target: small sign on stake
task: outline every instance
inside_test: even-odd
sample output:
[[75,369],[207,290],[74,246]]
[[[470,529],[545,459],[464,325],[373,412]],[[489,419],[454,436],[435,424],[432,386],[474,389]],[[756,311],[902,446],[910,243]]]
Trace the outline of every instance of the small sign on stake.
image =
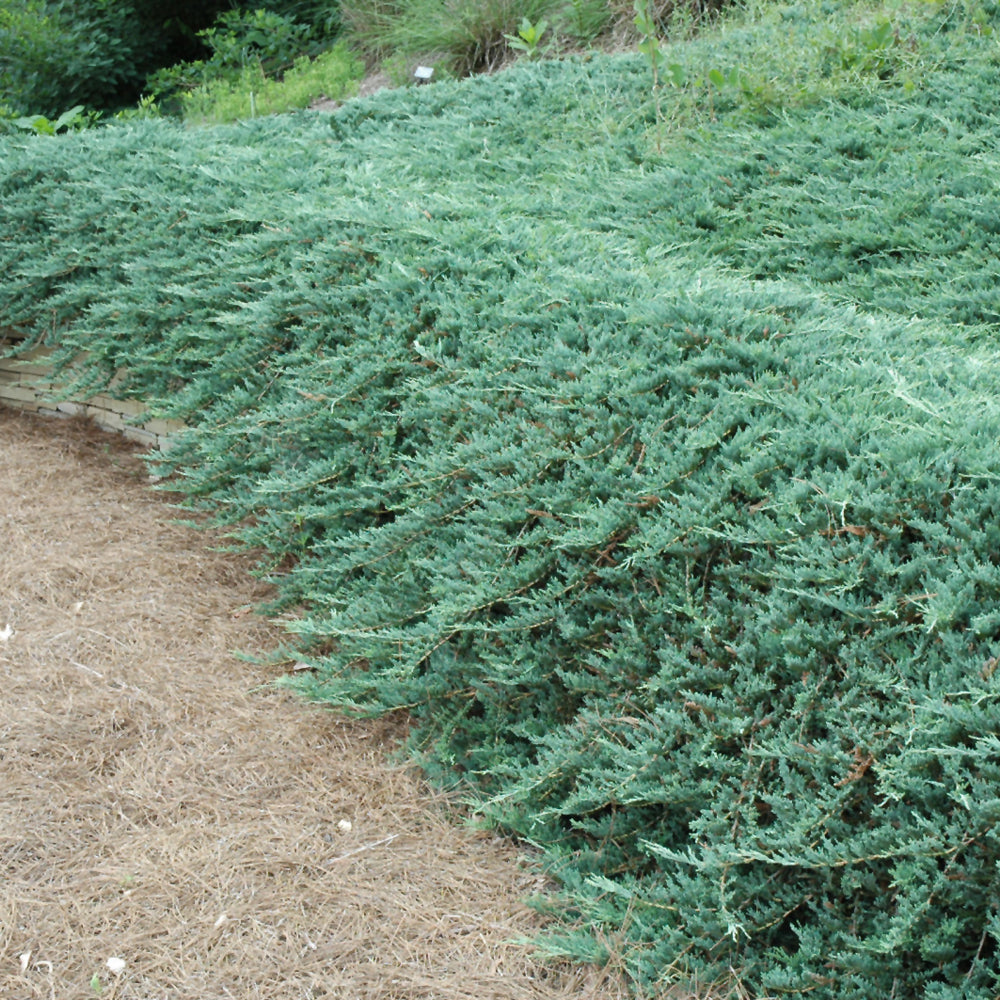
[[418,84],[428,83],[433,77],[434,71],[433,67],[417,66],[414,72],[414,77]]

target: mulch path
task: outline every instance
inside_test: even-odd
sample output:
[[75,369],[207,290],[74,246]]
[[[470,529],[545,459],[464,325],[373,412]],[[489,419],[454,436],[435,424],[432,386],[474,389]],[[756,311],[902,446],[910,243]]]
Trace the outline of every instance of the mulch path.
[[303,703],[268,686],[275,673],[235,657],[233,650],[265,652],[280,642],[280,628],[250,611],[269,591],[249,575],[250,558],[214,549],[219,538],[179,525],[169,496],[152,490],[135,448],[84,423],[29,417],[0,407],[0,994],[6,1000],[282,998],[497,1000],[605,1000],[625,995],[611,974],[540,963],[518,939],[533,932],[540,919],[521,902],[542,885],[508,841],[475,829],[410,771],[388,760],[402,723],[360,723]]

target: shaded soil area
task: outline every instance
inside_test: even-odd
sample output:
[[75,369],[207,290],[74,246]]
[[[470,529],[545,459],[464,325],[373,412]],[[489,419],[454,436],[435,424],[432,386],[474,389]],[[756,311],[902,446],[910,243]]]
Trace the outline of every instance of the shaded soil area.
[[154,493],[135,449],[87,424],[29,417],[0,407],[0,996],[6,1000],[283,998],[498,1000],[594,1000],[624,996],[619,983],[594,971],[540,965],[517,939],[531,933],[539,919],[520,902],[540,887],[508,842],[469,827],[415,775],[386,761],[399,725],[359,723],[302,703],[266,685],[274,674],[234,657],[233,649],[265,651],[279,644],[279,628],[250,612],[268,590],[249,576],[249,558],[213,550],[213,538],[177,524],[167,496]]

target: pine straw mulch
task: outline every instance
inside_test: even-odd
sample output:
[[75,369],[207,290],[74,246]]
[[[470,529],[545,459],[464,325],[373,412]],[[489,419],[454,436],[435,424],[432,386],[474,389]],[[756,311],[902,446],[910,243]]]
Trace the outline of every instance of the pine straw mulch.
[[[16,631],[0,643],[0,996],[6,1000],[282,998],[494,1000],[604,1000],[625,995],[611,974],[541,965],[517,939],[531,933],[539,919],[520,902],[539,887],[509,843],[467,827],[411,773],[386,762],[400,725],[352,722],[264,686],[272,675],[233,656],[232,650],[268,650],[278,643],[278,628],[249,612],[268,592],[248,575],[249,559],[212,550],[208,538],[176,523],[167,499],[150,491],[144,466],[130,446],[83,423],[41,420],[0,408],[0,636]],[[106,965],[110,957],[126,963],[117,976]]]

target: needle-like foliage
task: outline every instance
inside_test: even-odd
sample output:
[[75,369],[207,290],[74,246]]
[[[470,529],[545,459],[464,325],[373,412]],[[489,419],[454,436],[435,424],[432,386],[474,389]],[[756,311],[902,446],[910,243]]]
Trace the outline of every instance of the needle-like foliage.
[[[409,709],[414,750],[441,781],[461,780],[487,817],[540,845],[565,894],[551,905],[568,919],[547,947],[585,959],[607,957],[610,939],[642,986],[736,976],[753,996],[983,998],[1000,988],[997,864],[1000,853],[1000,358],[998,354],[996,43],[952,10],[904,25],[926,57],[919,88],[883,78],[843,99],[765,113],[738,96],[652,145],[648,80],[637,57],[523,66],[498,77],[382,95],[335,113],[194,132],[156,121],[55,139],[7,140],[0,149],[0,323],[53,346],[66,364],[86,349],[79,385],[97,388],[123,368],[118,390],[147,398],[193,428],[165,459],[179,486],[264,556],[285,608],[298,608],[289,646],[316,671],[297,674],[302,692],[364,714]],[[690,59],[720,59],[727,42],[706,42]]]

